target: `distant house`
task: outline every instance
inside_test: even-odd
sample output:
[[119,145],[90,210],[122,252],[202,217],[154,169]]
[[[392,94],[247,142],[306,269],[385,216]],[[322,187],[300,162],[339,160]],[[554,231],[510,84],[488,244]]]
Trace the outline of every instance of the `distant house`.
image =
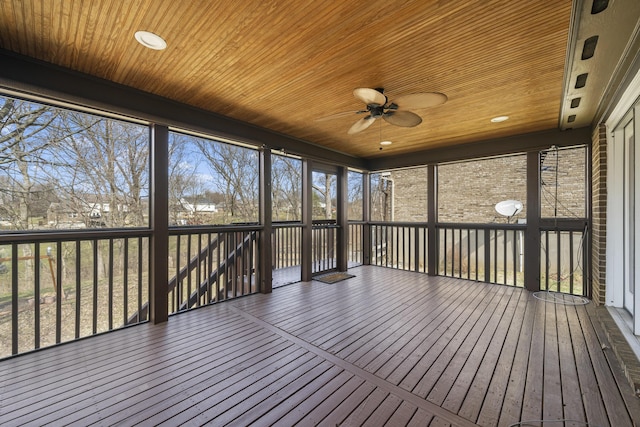
[[197,201],[191,202],[184,198],[180,198],[180,203],[184,208],[188,212],[192,214],[202,213],[213,214],[219,211],[214,203],[198,202]]

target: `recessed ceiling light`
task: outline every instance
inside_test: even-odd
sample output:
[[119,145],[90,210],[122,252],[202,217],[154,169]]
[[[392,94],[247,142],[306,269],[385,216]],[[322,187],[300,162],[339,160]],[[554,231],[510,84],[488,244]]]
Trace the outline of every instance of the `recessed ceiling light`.
[[380,145],[385,146],[387,146],[392,144],[392,142],[388,140],[385,140],[380,142]]
[[157,35],[153,33],[145,31],[137,31],[135,34],[135,38],[139,43],[148,48],[156,50],[162,50],[166,48],[167,44],[164,39]]
[[497,116],[499,117],[495,117],[490,120],[493,123],[498,123],[503,122],[509,119],[509,116]]

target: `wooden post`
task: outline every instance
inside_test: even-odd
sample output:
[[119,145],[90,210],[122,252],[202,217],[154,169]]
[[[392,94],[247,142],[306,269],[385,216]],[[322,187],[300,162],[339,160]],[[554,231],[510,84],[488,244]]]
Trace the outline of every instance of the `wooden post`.
[[259,248],[260,258],[259,272],[260,276],[260,290],[263,294],[272,292],[272,225],[272,170],[271,166],[272,162],[271,153],[270,149],[265,148],[260,151],[260,220],[263,228],[260,234]]
[[312,280],[312,222],[313,218],[312,213],[312,167],[311,160],[307,159],[303,159],[302,166],[302,236],[301,259],[301,280],[304,282]]
[[371,263],[372,244],[371,237],[371,227],[370,222],[371,218],[370,211],[370,173],[365,171],[362,175],[363,179],[363,219],[362,241],[363,261],[363,265],[370,265]]
[[338,227],[337,231],[336,254],[338,271],[347,271],[348,267],[348,246],[349,242],[348,205],[348,168],[343,166],[338,168],[337,181],[337,223]]
[[150,226],[153,231],[150,240],[150,293],[149,297],[150,309],[150,320],[155,324],[167,321],[168,317],[168,271],[167,267],[168,253],[168,154],[168,126],[153,124],[150,128],[151,152],[150,211]]
[[439,239],[437,227],[437,169],[435,165],[432,164],[427,167],[428,178],[427,185],[427,196],[428,200],[427,213],[427,227],[428,231],[427,236],[427,273],[431,276],[436,276],[438,273],[438,243]]
[[540,252],[541,248],[540,241],[540,174],[539,151],[527,152],[527,195],[526,218],[527,222],[524,234],[524,245],[525,249],[524,258],[524,276],[525,288],[530,291],[536,291],[540,290]]

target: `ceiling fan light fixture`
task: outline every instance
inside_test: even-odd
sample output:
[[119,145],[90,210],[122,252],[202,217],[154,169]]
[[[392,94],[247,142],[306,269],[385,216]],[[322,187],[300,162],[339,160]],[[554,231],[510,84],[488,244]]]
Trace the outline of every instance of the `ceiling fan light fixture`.
[[509,116],[498,116],[491,119],[489,120],[493,123],[500,123],[505,121],[509,119]]
[[166,49],[167,45],[166,41],[161,37],[156,34],[146,31],[137,31],[134,35],[135,39],[142,45],[148,48],[155,50],[162,50]]

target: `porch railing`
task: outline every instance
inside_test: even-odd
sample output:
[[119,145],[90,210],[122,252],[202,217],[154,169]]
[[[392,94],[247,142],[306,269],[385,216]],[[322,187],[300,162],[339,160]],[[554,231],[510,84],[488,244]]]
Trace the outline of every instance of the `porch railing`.
[[573,221],[568,224],[541,226],[541,289],[583,296],[588,296],[588,275],[584,268],[588,263],[587,239],[588,235],[588,226],[587,222]]
[[427,272],[427,223],[379,223],[371,223],[370,227],[371,231],[371,264],[374,265],[421,272]]
[[312,273],[319,273],[337,268],[336,250],[337,230],[339,228],[334,220],[314,220],[312,228]]
[[524,225],[510,224],[439,224],[437,227],[439,235],[439,252],[438,271],[439,275],[462,278],[491,283],[502,284],[520,287],[524,287]]
[[259,233],[260,227],[245,226],[237,227],[222,227],[190,228],[170,228],[169,247],[169,281],[168,285],[169,301],[169,312],[174,313],[220,301],[259,292],[259,280],[257,276]]
[[[150,247],[151,229],[4,234],[0,236],[0,358],[91,335],[148,320]],[[169,312],[174,313],[259,291],[258,262],[260,225],[238,226],[171,228],[169,235],[168,284]],[[514,286],[523,286],[524,224],[437,224],[436,274]],[[426,223],[350,223],[347,254],[350,265],[364,262],[366,251],[373,265],[428,273],[428,228]],[[575,220],[541,226],[540,289],[588,296],[587,253],[588,229],[585,222]],[[301,265],[301,224],[274,224],[272,268],[283,268]],[[313,223],[313,273],[336,268],[337,225],[332,221]],[[368,240],[370,244],[366,249],[363,242]]]
[[302,229],[303,225],[300,223],[276,223],[274,222],[272,226],[273,230],[272,235],[272,268],[275,270],[301,266]]
[[149,319],[143,308],[149,301],[149,246],[151,230],[128,230],[89,231],[67,232],[45,232],[25,234],[7,234],[0,236],[0,358],[118,328],[126,324],[141,322]]
[[[446,276],[520,287],[524,287],[524,234],[526,226],[522,224],[462,224],[440,223],[436,225],[437,234],[436,274]],[[541,225],[540,289],[584,296],[588,296],[587,276],[583,267],[588,264],[586,245],[588,234],[586,221],[571,220],[552,225]],[[371,264],[405,270],[428,272],[427,251],[428,228],[426,223],[375,222],[369,224],[371,247]]]
[[357,222],[350,221],[348,224],[348,239],[347,262],[349,267],[352,267],[362,265],[364,261],[363,245],[364,246],[363,240],[365,223],[361,221]]

